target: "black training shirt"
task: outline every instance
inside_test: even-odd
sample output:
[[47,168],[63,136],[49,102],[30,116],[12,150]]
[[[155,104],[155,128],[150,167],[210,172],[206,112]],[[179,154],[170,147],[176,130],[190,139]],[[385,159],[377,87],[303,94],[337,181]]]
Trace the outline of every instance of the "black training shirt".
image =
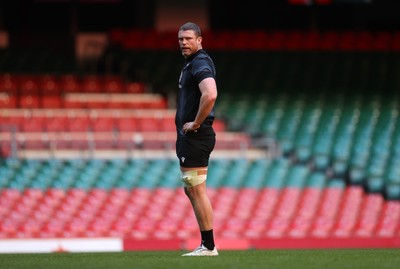
[[194,121],[198,111],[201,96],[201,92],[198,85],[203,79],[211,77],[215,79],[216,73],[215,67],[213,62],[209,55],[203,50],[199,50],[198,52],[186,59],[184,66],[182,69],[179,80],[179,90],[177,102],[177,109],[175,118],[175,122],[177,129],[178,138],[190,135],[191,136],[215,135],[212,125],[214,118],[214,107],[195,134],[193,131],[185,135],[182,130],[185,123]]

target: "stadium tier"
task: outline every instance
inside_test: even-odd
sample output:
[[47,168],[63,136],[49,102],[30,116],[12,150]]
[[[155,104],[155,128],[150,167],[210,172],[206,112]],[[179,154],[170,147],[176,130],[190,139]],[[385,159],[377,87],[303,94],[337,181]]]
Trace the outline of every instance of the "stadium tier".
[[[140,239],[167,239],[176,238],[187,239],[196,236],[196,223],[179,182],[179,172],[173,160],[160,159],[142,160],[111,159],[107,160],[29,160],[7,159],[2,161],[1,173],[2,187],[0,194],[2,220],[0,234],[2,238],[103,237],[122,237]],[[216,235],[222,238],[283,238],[372,237],[388,238],[399,235],[400,204],[396,201],[385,201],[381,194],[366,194],[360,186],[346,187],[343,181],[335,181],[328,178],[322,173],[312,171],[301,165],[294,165],[285,159],[275,160],[222,160],[214,160],[210,167],[210,195],[215,207],[215,222],[219,230]],[[301,182],[293,179],[298,172],[302,178]]]
[[[216,107],[217,144],[209,167],[208,186],[215,213],[215,235],[222,243],[225,239],[240,245],[245,239],[248,248],[281,246],[290,247],[298,239],[305,246],[324,246],[314,242],[340,242],[331,247],[355,246],[340,240],[369,241],[371,247],[396,246],[400,233],[400,104],[398,100],[400,61],[398,33],[340,33],[262,32],[237,32],[232,50],[224,50],[229,32],[204,33],[216,37],[206,39],[218,68],[219,96]],[[152,46],[159,33],[115,30],[110,33],[112,45],[99,62],[99,71],[111,62],[113,74],[84,75],[51,73],[39,74],[22,69],[18,73],[7,59],[12,52],[0,52],[0,69],[6,71],[0,77],[0,239],[116,237],[141,241],[178,239],[185,243],[197,241],[197,224],[179,181],[179,169],[173,149],[175,140],[174,113],[172,99],[181,62],[174,37],[165,34],[163,49],[155,51]]]

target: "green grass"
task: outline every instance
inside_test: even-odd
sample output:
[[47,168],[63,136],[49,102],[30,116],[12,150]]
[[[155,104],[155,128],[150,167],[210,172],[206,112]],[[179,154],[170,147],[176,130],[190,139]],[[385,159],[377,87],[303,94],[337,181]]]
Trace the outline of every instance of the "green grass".
[[159,252],[155,251],[108,253],[61,253],[39,254],[0,254],[0,269],[19,269],[23,268],[36,269],[64,269],[68,268],[79,269],[101,269],[105,268],[116,269],[134,268],[165,269],[172,269],[186,268],[195,269],[216,268],[221,269],[225,268],[234,269],[238,268],[253,269],[267,268],[274,269],[286,269],[290,268],[309,269],[340,269],[344,268],[355,269],[394,269],[400,268],[400,249],[325,249],[321,250],[258,250],[236,251],[220,251],[220,257],[181,257],[182,252],[172,251]]

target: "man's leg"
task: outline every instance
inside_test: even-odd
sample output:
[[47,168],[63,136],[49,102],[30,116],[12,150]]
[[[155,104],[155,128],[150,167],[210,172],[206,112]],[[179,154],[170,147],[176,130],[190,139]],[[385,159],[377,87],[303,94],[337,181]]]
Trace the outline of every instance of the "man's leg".
[[[213,235],[213,209],[206,190],[206,182],[205,179],[202,183],[192,186],[185,186],[184,190],[190,201],[201,233],[202,245],[211,250],[215,250],[215,245]],[[207,167],[199,169],[195,169],[198,171],[198,175],[207,174]],[[216,249],[214,254],[218,255]],[[182,170],[183,173],[185,170]]]
[[213,229],[213,210],[209,199],[206,192],[206,182],[205,182],[193,187],[185,187],[185,192],[189,199],[192,205],[199,227],[201,231],[205,231]]

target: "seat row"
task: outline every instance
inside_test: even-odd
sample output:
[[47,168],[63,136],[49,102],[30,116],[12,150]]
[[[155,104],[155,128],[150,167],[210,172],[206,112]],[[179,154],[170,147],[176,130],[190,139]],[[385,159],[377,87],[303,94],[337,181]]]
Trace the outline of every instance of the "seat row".
[[[317,31],[306,31],[264,30],[228,30],[204,31],[204,46],[209,50],[306,50],[342,50],[369,51],[374,50],[381,51],[400,50],[400,35],[398,32],[384,31],[325,31],[321,32]],[[112,29],[109,34],[111,44],[115,46],[120,46],[127,49],[143,49],[148,50],[155,49],[176,50],[178,47],[178,41],[175,32],[166,31],[160,32],[154,30],[136,29]]]
[[0,93],[0,103],[1,107],[8,108],[37,109],[37,108],[44,109],[62,108],[69,109],[81,108],[84,109],[94,109],[98,108],[107,109],[118,109],[122,108],[129,109],[156,109],[167,108],[168,104],[166,98],[158,94],[131,94],[127,93],[117,94],[107,94],[83,93],[59,95],[44,95],[44,96],[28,94],[24,95],[11,95],[7,93]]
[[276,142],[277,146],[282,154],[299,162],[308,164],[317,169],[330,172],[352,184],[364,185],[367,190],[373,192],[381,192],[390,184],[397,193],[400,188],[400,173],[398,169],[400,162],[400,121],[399,114],[400,108],[397,98],[374,96],[376,95],[348,95],[336,94],[315,96],[311,97],[307,95],[294,97],[287,94],[264,94],[262,98],[242,94],[237,102],[228,96],[223,96],[224,103],[220,107],[221,114],[230,114],[227,125],[233,127],[229,122],[242,123],[236,129],[251,133],[265,141],[271,140]]
[[60,74],[58,75],[49,73],[37,74],[4,73],[0,75],[0,92],[6,92],[13,96],[18,95],[36,95],[40,96],[53,95],[59,95],[69,93],[143,93],[147,90],[145,83],[137,82],[127,81],[116,75],[90,75]]
[[[5,133],[0,133],[0,156],[5,157],[24,155],[24,152],[30,152],[34,158],[35,154],[46,153],[51,154],[57,152],[62,155],[61,153],[76,152],[77,156],[82,152],[92,152],[98,150],[129,152],[143,150],[164,150],[166,152],[175,148],[176,136],[176,132],[165,132],[161,133],[157,132],[90,132],[48,133],[19,133],[15,135],[7,132]],[[232,150],[241,151],[251,148],[251,143],[250,139],[247,135],[225,132],[220,134],[215,146],[215,150]]]
[[[155,238],[161,239],[178,238],[189,239],[197,236],[196,221],[190,209],[190,205],[181,188],[157,188],[153,189],[136,188],[131,190],[125,189],[92,189],[88,190],[78,189],[49,189],[45,190],[33,189],[18,190],[14,189],[1,189],[0,194],[0,216],[3,221],[0,224],[0,238],[46,238],[95,237],[114,237],[144,239]],[[380,195],[367,195],[358,187],[345,188],[308,188],[304,189],[292,188],[277,189],[273,188],[256,189],[252,188],[227,188],[209,189],[210,198],[214,206],[216,234],[219,238],[258,238],[323,238],[336,237],[376,238],[399,237],[400,203],[396,201],[384,201]]]
[[120,76],[102,75],[92,75],[80,76],[69,74],[58,75],[44,74],[40,75],[20,74],[4,74],[0,76],[0,106],[6,108],[108,108],[128,108],[132,109],[149,108],[167,108],[167,100],[159,94],[149,94],[147,89],[145,83],[124,81]]
[[[176,165],[176,156],[172,158],[161,157],[155,158],[121,158],[107,159],[77,157],[68,159],[49,158],[45,159],[27,159],[7,158],[1,160],[0,174],[1,178],[0,188],[10,188],[14,189],[37,188],[41,189],[54,188],[81,188],[85,189],[94,188],[124,188],[129,189],[137,187],[155,188],[160,187],[167,187],[172,188],[179,185],[179,169]],[[274,188],[295,187],[299,188],[312,187],[316,188],[344,186],[344,182],[328,176],[321,172],[313,172],[305,165],[293,165],[288,159],[274,159],[260,158],[248,159],[237,156],[228,156],[231,158],[215,158],[210,161],[208,185],[213,188],[225,187],[240,188],[263,188],[270,187]]]
[[[0,113],[0,146],[3,156],[10,156],[13,150],[69,150],[112,149],[127,150],[150,149],[173,149],[176,140],[175,111],[167,109],[140,109],[134,110],[120,109],[27,109],[3,109]],[[214,128],[219,137],[216,149],[234,149],[249,148],[251,143],[249,135],[243,134],[226,132],[226,127],[223,121],[215,120]]]
[[[108,110],[110,109],[32,109],[3,109],[0,113],[0,122],[2,131],[12,130],[13,129],[18,132],[86,132],[90,131],[95,132],[164,132],[175,131],[174,111],[169,109],[138,109],[134,110],[118,109]],[[220,131],[224,130],[224,123],[216,124],[216,128]]]

